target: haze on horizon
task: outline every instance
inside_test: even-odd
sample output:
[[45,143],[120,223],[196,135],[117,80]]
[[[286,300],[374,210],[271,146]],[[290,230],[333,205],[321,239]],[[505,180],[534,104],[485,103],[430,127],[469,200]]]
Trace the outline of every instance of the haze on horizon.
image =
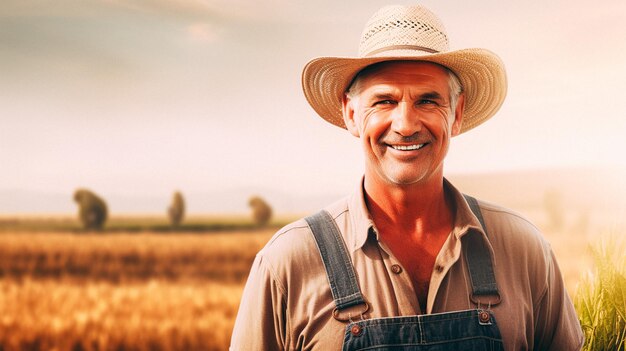
[[[311,1],[144,0],[28,1],[4,0],[0,6],[0,189],[68,194],[78,187],[89,187],[101,193],[134,196],[169,196],[173,190],[208,193],[228,189],[276,189],[292,195],[343,194],[352,191],[362,172],[363,159],[357,141],[345,131],[327,124],[307,105],[300,88],[301,68],[314,56],[355,56],[362,26],[383,1]],[[622,90],[626,77],[626,25],[623,19],[626,3],[615,0],[595,2],[565,1],[509,3],[485,0],[464,3],[431,0],[422,2],[440,16],[447,27],[453,49],[484,47],[497,53],[506,64],[509,80],[508,100],[494,118],[473,131],[454,139],[446,163],[447,173],[453,174],[553,168],[625,168],[626,102]],[[394,1],[405,5],[415,1]]]

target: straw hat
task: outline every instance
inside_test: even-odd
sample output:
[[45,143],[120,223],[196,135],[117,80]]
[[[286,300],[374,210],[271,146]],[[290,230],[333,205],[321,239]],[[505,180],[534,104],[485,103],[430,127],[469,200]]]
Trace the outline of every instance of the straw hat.
[[429,61],[448,67],[459,77],[465,96],[464,120],[461,129],[461,134],[479,125],[494,115],[503,103],[507,89],[507,79],[503,63],[497,55],[485,49],[469,49],[450,51],[446,31],[440,20],[429,10],[422,6],[388,6],[377,11],[367,23],[362,33],[358,57],[322,57],[311,60],[304,68],[302,78],[303,91],[309,103],[322,118],[339,127],[346,128],[342,116],[342,97],[355,75],[367,66],[380,62],[400,60]]

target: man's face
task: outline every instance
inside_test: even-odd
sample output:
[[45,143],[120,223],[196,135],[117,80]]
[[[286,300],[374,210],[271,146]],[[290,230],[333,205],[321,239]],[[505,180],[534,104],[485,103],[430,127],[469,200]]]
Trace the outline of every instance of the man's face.
[[443,177],[443,161],[448,149],[451,136],[459,134],[464,104],[463,96],[459,97],[455,113],[451,110],[448,72],[443,68],[435,64],[424,62],[410,62],[406,61],[382,63],[362,75],[350,96],[345,96],[343,102],[344,119],[349,131],[361,139],[366,157],[366,176],[388,185],[408,185],[426,182],[436,176]]

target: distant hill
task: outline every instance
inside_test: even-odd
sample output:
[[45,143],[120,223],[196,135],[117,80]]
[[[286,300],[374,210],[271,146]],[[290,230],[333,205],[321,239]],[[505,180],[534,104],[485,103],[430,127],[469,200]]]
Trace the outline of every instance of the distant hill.
[[574,209],[610,209],[623,208],[626,203],[626,174],[622,171],[603,169],[554,169],[552,170],[538,170],[462,175],[463,174],[446,176],[449,180],[465,193],[472,194],[485,200],[513,208],[522,209],[534,208],[543,205],[547,192],[559,195],[567,208]]
[[[446,177],[462,191],[488,201],[500,204],[521,211],[542,207],[548,191],[560,197],[567,209],[581,210],[589,209],[600,210],[613,210],[617,208],[625,208],[626,188],[626,175],[622,172],[606,170],[576,169],[556,169],[475,174],[451,174]],[[252,195],[259,195],[265,198],[274,208],[277,213],[309,213],[333,202],[353,190],[347,188],[343,194],[326,193],[313,196],[298,196],[275,189],[251,188],[226,189],[215,192],[206,192],[184,193],[189,213],[241,213],[248,212],[247,200]],[[76,213],[76,207],[71,198],[72,194],[37,192],[25,190],[0,190],[0,214],[33,214]],[[112,194],[102,194],[108,202],[111,213],[164,213],[169,203],[171,194],[165,193],[157,196],[127,196]]]

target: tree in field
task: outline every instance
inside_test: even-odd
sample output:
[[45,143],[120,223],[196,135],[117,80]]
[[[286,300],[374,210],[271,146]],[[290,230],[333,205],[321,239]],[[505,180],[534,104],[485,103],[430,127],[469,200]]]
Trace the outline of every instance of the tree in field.
[[271,218],[272,214],[272,209],[268,203],[260,197],[254,196],[249,199],[249,205],[252,210],[252,216],[255,223],[259,226],[263,226],[267,224]]
[[104,200],[88,189],[80,188],[75,191],[74,196],[74,201],[79,205],[79,219],[86,230],[101,230],[106,222],[108,213],[107,206]]
[[185,214],[185,204],[184,199],[182,195],[178,190],[173,195],[171,204],[168,209],[168,215],[170,223],[172,227],[177,227],[181,224]]

